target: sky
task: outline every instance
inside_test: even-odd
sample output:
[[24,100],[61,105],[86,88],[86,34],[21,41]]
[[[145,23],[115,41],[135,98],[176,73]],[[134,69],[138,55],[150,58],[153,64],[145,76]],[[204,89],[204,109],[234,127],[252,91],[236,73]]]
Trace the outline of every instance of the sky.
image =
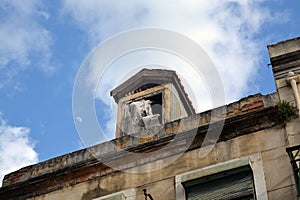
[[[72,94],[77,73],[88,55],[102,42],[121,32],[139,28],[152,27],[171,30],[183,34],[199,44],[213,61],[221,77],[226,97],[226,103],[232,102],[249,95],[259,93],[266,94],[276,92],[266,45],[300,36],[300,0],[213,0],[209,1],[189,0],[163,0],[157,1],[149,0],[139,1],[93,0],[78,1],[64,0],[42,1],[0,0],[0,160],[0,180],[6,174],[25,166],[39,162],[80,149],[84,147],[75,127],[72,110]],[[130,55],[114,65],[103,77],[103,85],[99,86],[95,96],[98,120],[102,122],[108,140],[113,138],[115,122],[115,104],[108,92],[115,87],[126,77],[139,69],[129,67],[147,63],[147,61],[137,59],[146,56],[160,58],[155,52],[141,55]],[[200,93],[205,93],[203,87],[199,87],[194,92],[198,113],[209,108],[209,98],[201,97]],[[194,79],[189,78],[189,73],[177,66],[169,68],[179,72],[188,92],[191,86],[196,83]]]

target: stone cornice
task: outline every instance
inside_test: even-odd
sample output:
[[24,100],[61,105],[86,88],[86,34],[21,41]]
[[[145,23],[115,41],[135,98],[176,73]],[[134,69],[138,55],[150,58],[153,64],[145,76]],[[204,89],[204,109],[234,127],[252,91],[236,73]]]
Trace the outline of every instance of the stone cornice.
[[[112,173],[119,172],[101,163],[104,159],[106,163],[115,164],[120,162],[120,169],[124,170],[168,157],[172,156],[177,153],[176,149],[184,148],[186,142],[192,142],[186,151],[190,151],[201,147],[204,138],[209,126],[210,115],[211,111],[207,111],[190,117],[172,122],[165,125],[164,130],[165,134],[159,138],[149,141],[140,141],[136,144],[128,142],[130,136],[126,136],[112,141],[117,146],[125,146],[126,151],[121,148],[112,148],[108,143],[104,143],[55,158],[49,160],[41,163],[23,168],[6,176],[3,183],[3,187],[0,190],[0,199],[17,199],[21,196],[27,198],[63,188],[68,186],[73,185]],[[225,141],[260,130],[272,127],[278,124],[278,111],[275,105],[279,102],[276,94],[264,96],[260,95],[251,96],[226,106],[227,113],[223,129],[219,141]],[[134,158],[129,156],[126,152],[151,152],[162,148],[167,147],[163,154],[150,158],[145,158],[139,161]],[[176,135],[177,142],[171,145],[165,146],[173,140]],[[211,124],[210,129],[218,126],[218,122]],[[98,152],[97,159],[89,152]],[[190,131],[196,131],[195,137],[191,137]],[[181,131],[178,127],[179,122],[185,131]],[[199,118],[203,119],[199,125]]]

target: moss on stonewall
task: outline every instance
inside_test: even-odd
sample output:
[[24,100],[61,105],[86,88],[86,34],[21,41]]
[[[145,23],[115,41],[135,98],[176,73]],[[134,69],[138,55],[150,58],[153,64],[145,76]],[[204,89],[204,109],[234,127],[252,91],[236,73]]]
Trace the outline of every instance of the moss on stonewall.
[[277,104],[277,105],[279,112],[279,122],[282,124],[284,124],[288,122],[293,119],[297,118],[298,116],[298,109],[294,106],[289,103],[290,102],[284,101],[282,101]]

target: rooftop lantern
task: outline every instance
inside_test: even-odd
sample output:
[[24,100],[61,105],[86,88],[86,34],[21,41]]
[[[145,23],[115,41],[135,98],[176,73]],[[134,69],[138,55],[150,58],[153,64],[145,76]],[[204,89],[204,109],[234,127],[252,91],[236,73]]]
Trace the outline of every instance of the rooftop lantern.
[[111,91],[111,95],[115,100],[118,105],[118,111],[116,133],[116,137],[127,135],[141,134],[141,133],[163,125],[166,123],[195,114],[195,111],[189,98],[177,74],[173,70],[151,69],[142,69],[142,70]]

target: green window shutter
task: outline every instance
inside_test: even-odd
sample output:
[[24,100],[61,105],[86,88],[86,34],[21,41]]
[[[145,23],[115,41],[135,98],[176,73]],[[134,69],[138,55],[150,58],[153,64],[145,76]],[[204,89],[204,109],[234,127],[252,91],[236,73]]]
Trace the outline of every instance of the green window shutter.
[[115,195],[105,198],[105,200],[125,200],[125,196],[122,194],[118,194],[116,195]]
[[194,180],[183,183],[186,191],[186,196],[188,200],[205,200],[240,199],[238,200],[245,199],[255,199],[253,181],[253,177],[251,169],[247,167],[243,167],[209,176]]

